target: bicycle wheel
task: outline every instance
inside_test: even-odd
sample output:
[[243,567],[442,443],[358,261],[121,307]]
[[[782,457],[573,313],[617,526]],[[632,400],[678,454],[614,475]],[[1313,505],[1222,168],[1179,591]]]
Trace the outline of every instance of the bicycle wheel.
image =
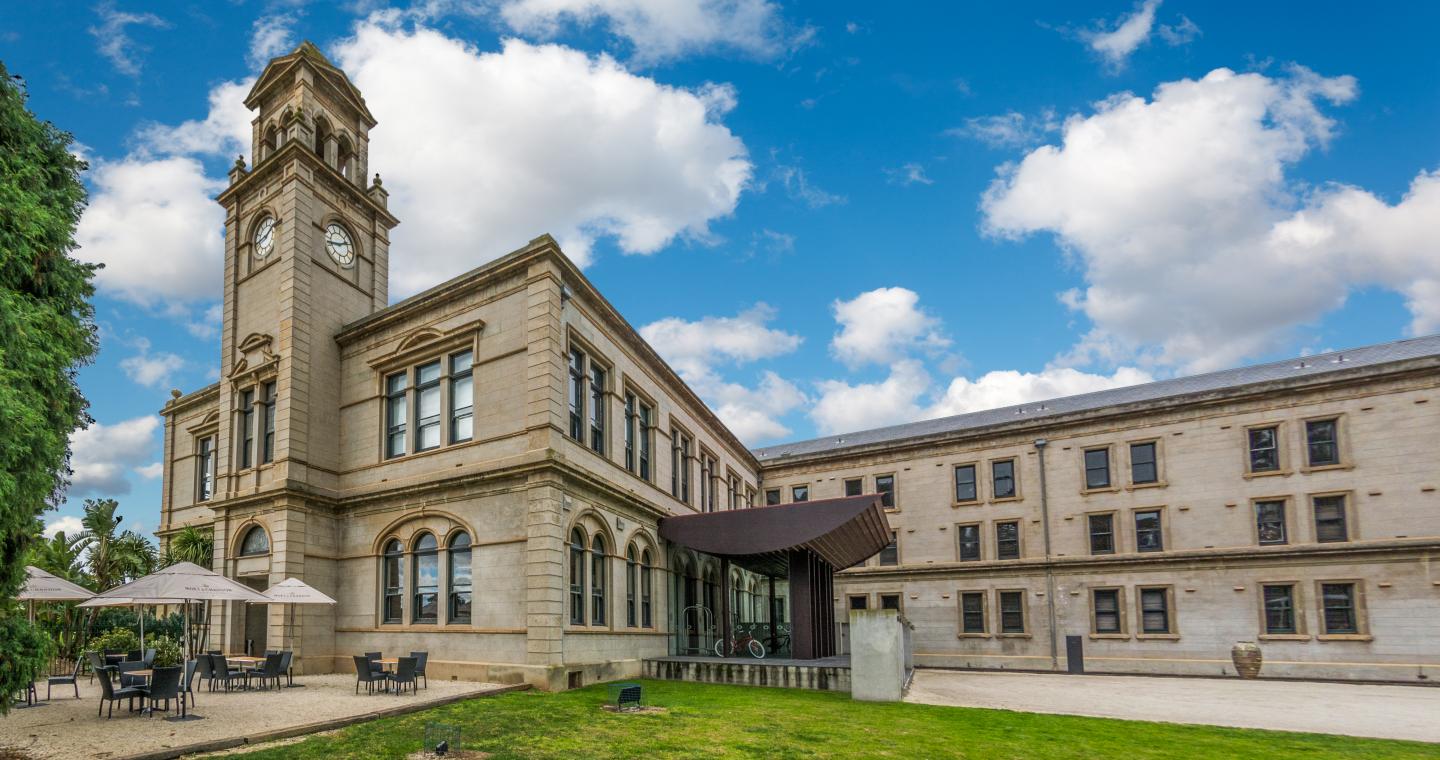
[[716,657],[724,657],[724,642],[720,640],[716,640],[715,644],[713,649]]
[[757,640],[753,639],[748,642],[748,649],[751,656],[757,659],[763,659],[766,654],[764,646]]

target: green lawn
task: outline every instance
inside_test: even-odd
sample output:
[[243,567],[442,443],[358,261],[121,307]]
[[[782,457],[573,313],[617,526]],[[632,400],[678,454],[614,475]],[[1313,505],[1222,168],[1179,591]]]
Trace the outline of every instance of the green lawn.
[[600,709],[608,694],[604,685],[563,693],[522,692],[466,701],[407,716],[353,726],[335,733],[245,754],[249,758],[401,758],[420,749],[425,723],[433,721],[454,725],[462,730],[464,748],[492,753],[494,758],[612,758],[698,757],[711,758],[942,758],[1128,758],[1327,758],[1440,758],[1440,745],[1249,730],[1176,725],[906,704],[855,703],[847,695],[808,691],[645,681],[646,703],[668,708],[664,714],[616,714]]

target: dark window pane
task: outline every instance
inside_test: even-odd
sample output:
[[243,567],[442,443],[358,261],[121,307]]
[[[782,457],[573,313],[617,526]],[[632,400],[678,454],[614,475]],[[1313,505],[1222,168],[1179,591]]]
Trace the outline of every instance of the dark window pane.
[[1266,634],[1291,634],[1296,633],[1296,628],[1294,612],[1294,587],[1289,585],[1270,585],[1263,588],[1265,611]]
[[1084,452],[1086,489],[1108,488],[1111,483],[1109,465],[1109,449],[1092,449]]
[[868,597],[863,595],[859,596],[851,596],[849,599],[849,609],[854,610],[863,610],[868,608]]
[[1250,462],[1250,469],[1253,473],[1279,470],[1279,457],[1277,427],[1265,427],[1248,430]]
[[1258,540],[1260,544],[1287,544],[1287,534],[1285,518],[1285,503],[1281,501],[1263,501],[1255,503]]
[[999,593],[1001,624],[1001,633],[1025,633],[1023,598],[1023,592],[1015,591],[1007,591]]
[[1005,460],[992,463],[992,487],[993,497],[997,499],[1014,497],[1016,493],[1015,485],[1014,460]]
[[801,486],[792,486],[792,502],[808,502],[808,485],[803,485]]
[[897,594],[880,594],[880,609],[885,610],[900,610],[900,596]]
[[854,479],[846,480],[844,484],[845,496],[857,496],[862,494],[863,490],[863,479]]
[[890,543],[879,553],[879,564],[882,566],[893,566],[898,564],[898,541],[897,534],[892,531]]
[[877,492],[881,495],[882,501],[882,505],[886,508],[894,508],[895,504],[895,477],[891,475],[876,476],[875,482]]
[[1004,522],[996,524],[997,559],[1020,559],[1019,532],[1019,522]]
[[1107,590],[1094,590],[1093,595],[1093,602],[1096,633],[1120,633],[1122,629],[1118,590],[1111,589]]
[[977,561],[981,559],[981,544],[980,525],[964,525],[958,527],[959,545],[959,558],[963,561]]
[[1168,601],[1168,592],[1164,589],[1141,589],[1142,632],[1152,634],[1166,634],[1170,633]]
[[1317,497],[1313,499],[1317,542],[1343,542],[1348,540],[1348,531],[1345,506],[1345,496],[1341,495]]
[[1090,546],[1091,554],[1109,554],[1115,552],[1113,515],[1105,514],[1103,515],[1090,515],[1088,519]]
[[1158,473],[1156,461],[1156,444],[1152,442],[1134,444],[1130,445],[1130,454],[1132,470],[1132,483],[1139,484],[1155,483],[1158,479]]
[[1135,513],[1135,521],[1137,550],[1141,552],[1162,551],[1163,547],[1162,516],[1159,510],[1149,510]]
[[1306,431],[1309,465],[1315,467],[1339,464],[1340,460],[1337,437],[1337,419],[1310,421],[1306,423]]
[[765,502],[767,506],[779,505],[781,502],[781,489],[767,489],[765,492]]
[[984,633],[986,629],[984,603],[984,593],[962,593],[961,601],[962,623],[962,633]]
[[974,465],[957,466],[954,471],[955,483],[955,500],[958,502],[973,501],[977,499],[976,472]]
[[585,439],[584,425],[585,421],[584,409],[586,392],[585,353],[572,348],[570,353],[569,370],[568,402],[569,408],[569,433],[572,438],[583,443]]
[[1346,583],[1322,584],[1321,589],[1325,630],[1326,634],[1353,634],[1358,633],[1357,619],[1355,605],[1354,584]]

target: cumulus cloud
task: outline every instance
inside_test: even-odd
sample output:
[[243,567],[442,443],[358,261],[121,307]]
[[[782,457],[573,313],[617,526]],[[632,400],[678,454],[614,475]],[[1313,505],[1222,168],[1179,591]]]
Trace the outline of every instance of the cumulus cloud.
[[250,43],[246,59],[251,68],[260,69],[271,59],[291,52],[296,46],[293,27],[299,21],[294,13],[265,12],[253,23]]
[[1112,21],[1098,21],[1093,29],[1079,30],[1076,35],[1095,53],[1100,56],[1112,71],[1123,69],[1130,55],[1150,40],[1152,33],[1157,33],[1166,44],[1173,47],[1187,44],[1202,33],[1199,27],[1187,17],[1181,16],[1179,21],[1173,24],[1156,24],[1157,10],[1162,0],[1142,0],[1135,5],[1132,12]]
[[701,0],[697,2],[673,2],[669,0],[501,0],[499,8],[500,18],[517,33],[546,38],[556,35],[567,23],[582,27],[603,25],[614,35],[629,42],[639,63],[653,63],[715,49],[738,51],[759,58],[773,58],[808,42],[814,31],[807,28],[792,30],[785,24],[777,6],[767,0]]
[[1015,238],[1048,231],[1083,265],[1086,286],[1064,295],[1065,303],[1089,317],[1094,327],[1068,359],[1079,365],[1097,358],[1121,362],[1139,356],[1189,372],[1225,367],[1281,347],[1298,325],[1310,323],[1343,304],[1350,289],[1376,285],[1402,292],[1412,315],[1411,332],[1440,329],[1440,239],[1434,219],[1440,218],[1440,174],[1420,172],[1403,198],[1392,204],[1361,188],[1335,184],[1311,188],[1286,180],[1287,168],[1331,139],[1337,127],[1321,106],[1349,102],[1358,90],[1352,77],[1324,77],[1298,66],[1278,77],[1218,69],[1200,79],[1163,83],[1149,99],[1124,93],[1101,101],[1090,114],[1067,119],[1061,144],[1038,147],[1016,164],[1005,166],[982,199],[985,229],[992,235]]
[[47,539],[52,538],[57,534],[63,532],[70,539],[82,533],[85,529],[79,517],[66,515],[56,517],[47,522],[43,530],[43,534]]
[[169,384],[173,375],[185,367],[186,363],[182,357],[170,352],[150,352],[151,344],[148,339],[140,338],[133,343],[137,353],[122,360],[119,365],[129,378],[139,384],[149,387],[162,387]]
[[393,238],[392,293],[408,294],[510,251],[543,231],[553,232],[571,256],[585,263],[597,238],[611,236],[625,253],[652,254],[678,238],[707,239],[709,221],[732,213],[752,174],[744,143],[718,120],[736,103],[734,89],[720,84],[690,89],[668,86],[631,73],[607,56],[592,57],[563,47],[509,40],[499,52],[484,52],[430,29],[404,30],[377,20],[360,23],[355,36],[338,46],[338,62],[364,92],[372,109],[384,123],[371,134],[371,168],[384,175],[393,210],[404,221]]
[[163,474],[164,466],[163,462],[157,462],[134,468],[134,471],[142,477],[148,480],[152,480],[161,477]]
[[113,496],[127,494],[132,489],[127,474],[152,463],[160,420],[157,416],[147,415],[108,425],[98,422],[74,432],[70,439],[72,473],[68,496],[76,498],[88,495]]
[[641,327],[639,332],[681,375],[684,380],[715,409],[717,414],[737,436],[748,442],[771,440],[787,435],[791,431],[778,419],[806,402],[806,396],[798,387],[773,372],[763,372],[756,386],[750,387],[727,381],[721,377],[720,367],[742,365],[791,353],[802,343],[801,337],[768,326],[776,311],[762,302],[733,317],[707,317],[694,321],[671,317]]
[[918,294],[908,289],[899,287],[884,287],[862,293],[851,300],[837,300],[832,303],[832,311],[840,329],[832,340],[830,348],[835,357],[852,368],[868,363],[888,363],[898,359],[917,348],[933,353],[947,349],[951,341],[942,333],[940,321],[920,308]]
[[1113,388],[1152,382],[1155,378],[1147,372],[1131,367],[1121,367],[1110,375],[1085,373],[1070,367],[1053,367],[1034,373],[1006,370],[991,371],[974,380],[964,377],[954,378],[938,401],[927,410],[927,416],[942,417],[1094,392]]
[[931,378],[919,360],[907,359],[894,364],[888,376],[883,381],[853,384],[843,380],[823,380],[816,384],[820,395],[810,411],[810,416],[818,431],[823,434],[850,432],[903,423],[919,419],[924,415],[919,398],[930,388]]
[[87,30],[96,39],[99,53],[109,60],[117,71],[128,76],[134,77],[140,74],[143,64],[143,56],[150,49],[134,41],[129,34],[129,27],[169,28],[169,22],[153,13],[129,13],[118,10],[113,2],[104,2],[95,9],[101,22]]

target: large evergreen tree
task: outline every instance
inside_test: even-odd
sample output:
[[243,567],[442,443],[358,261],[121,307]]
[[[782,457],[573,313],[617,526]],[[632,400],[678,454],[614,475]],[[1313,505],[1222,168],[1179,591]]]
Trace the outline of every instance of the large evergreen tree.
[[23,559],[38,533],[39,517],[61,495],[68,479],[69,434],[87,421],[85,401],[76,382],[77,369],[92,358],[97,348],[90,298],[95,268],[72,259],[75,231],[87,197],[79,176],[87,165],[70,152],[73,137],[28,111],[25,85],[0,62],[0,432],[0,605],[0,713],[46,653],[46,642],[26,622],[14,600],[24,579]]

